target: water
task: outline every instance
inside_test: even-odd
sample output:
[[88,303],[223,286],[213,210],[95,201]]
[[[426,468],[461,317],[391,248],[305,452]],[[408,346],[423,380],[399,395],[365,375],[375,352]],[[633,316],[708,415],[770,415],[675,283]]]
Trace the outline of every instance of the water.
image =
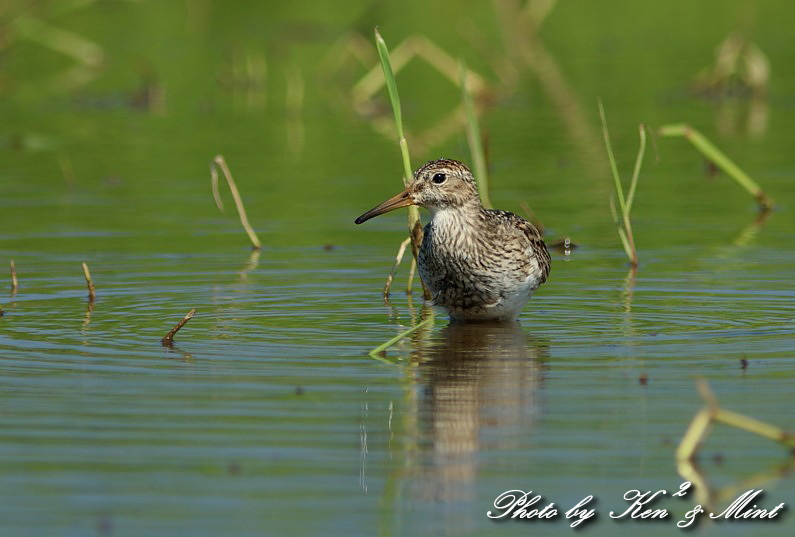
[[[351,28],[361,26],[359,6],[265,13],[265,7],[208,4],[122,3],[39,17],[100,43],[111,60],[91,81],[67,88],[60,77],[74,62],[30,41],[17,42],[3,57],[0,147],[0,260],[15,260],[21,288],[0,298],[0,527],[3,535],[477,535],[572,534],[563,514],[551,522],[491,521],[486,515],[498,494],[511,489],[532,490],[564,511],[591,494],[599,516],[581,529],[591,535],[670,535],[697,499],[665,499],[654,505],[672,511],[665,521],[613,521],[608,512],[626,510],[623,494],[631,489],[676,491],[681,483],[673,454],[690,421],[703,404],[695,380],[705,378],[725,408],[792,430],[795,313],[791,140],[793,79],[786,4],[713,3],[697,10],[684,2],[654,7],[557,5],[543,28],[542,41],[576,96],[583,116],[573,132],[533,70],[523,70],[513,91],[505,88],[481,119],[490,139],[494,205],[518,212],[525,199],[554,238],[569,236],[580,246],[570,256],[554,253],[551,278],[532,299],[516,326],[449,327],[443,313],[375,361],[367,352],[431,313],[417,296],[405,296],[406,266],[399,271],[390,305],[379,294],[406,224],[401,212],[353,226],[353,217],[400,189],[398,146],[352,110],[346,93],[364,70],[349,66],[328,74],[328,52]],[[629,271],[608,212],[611,183],[601,156],[595,97],[604,99],[620,165],[627,175],[636,151],[636,123],[691,122],[719,144],[765,187],[777,202],[775,211],[759,219],[752,200],[725,176],[706,178],[700,157],[683,141],[656,138],[638,188],[633,220],[641,264],[635,277]],[[748,433],[717,424],[703,447],[699,463],[721,509],[750,487],[765,488],[763,507],[795,499],[785,448]],[[746,126],[747,100],[702,100],[686,90],[693,73],[711,62],[713,48],[743,18],[754,21],[748,34],[769,56],[772,71],[767,128],[755,135]],[[504,54],[494,23],[491,5],[455,16],[456,25],[437,25],[444,14],[416,6],[400,13],[378,12],[382,32],[392,46],[410,32],[423,33],[482,72]],[[430,127],[459,96],[427,67],[414,66],[400,79],[407,123],[414,133]],[[216,153],[224,154],[243,194],[253,226],[266,246],[253,257],[233,214],[221,214],[212,206],[207,165]],[[773,521],[702,523],[698,531],[710,535],[786,535],[794,525],[788,512]],[[433,144],[411,139],[415,163],[443,154],[468,160],[463,130]],[[152,70],[163,101],[147,110],[130,106],[129,96],[139,89],[136,61]],[[166,349],[158,340],[194,306],[199,312]],[[90,306],[80,270],[83,260],[90,265],[99,296]],[[261,88],[240,65],[268,62]],[[305,93],[300,108],[286,104],[300,77]],[[656,28],[678,27],[676,39]],[[478,54],[477,36],[490,54]]]

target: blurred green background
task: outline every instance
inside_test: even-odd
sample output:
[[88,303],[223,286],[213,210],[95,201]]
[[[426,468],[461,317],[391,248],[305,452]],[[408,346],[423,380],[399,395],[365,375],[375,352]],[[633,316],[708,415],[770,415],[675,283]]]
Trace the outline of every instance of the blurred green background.
[[[247,201],[255,228],[271,229],[270,244],[362,240],[330,232],[399,187],[400,161],[384,91],[356,110],[352,97],[354,86],[375,63],[371,31],[376,24],[393,50],[409,36],[425,36],[455,61],[461,59],[485,80],[480,117],[487,141],[495,205],[519,212],[518,200],[526,200],[551,232],[602,245],[615,242],[607,204],[611,185],[605,166],[595,100],[603,98],[619,160],[627,179],[635,153],[638,122],[652,127],[683,120],[702,130],[782,202],[792,193],[791,182],[779,180],[792,170],[787,129],[792,124],[793,82],[787,2],[669,2],[652,5],[628,2],[449,2],[395,4],[386,2],[303,2],[292,6],[273,2],[19,1],[5,2],[0,17],[2,182],[5,228],[40,233],[64,229],[181,235],[218,217],[207,195],[208,164],[216,153],[225,155]],[[706,181],[703,160],[682,140],[656,140],[642,177],[636,210],[639,226],[675,215],[674,221],[640,230],[638,243],[697,242],[722,231],[703,213],[740,213],[739,221],[751,219],[753,207],[743,193],[724,178]],[[459,90],[426,62],[415,58],[398,77],[414,164],[442,155],[470,161],[462,126],[438,126],[460,103]],[[699,84],[697,74],[715,69],[715,50],[732,34],[746,47],[757,47],[769,61],[770,73],[762,88],[750,89],[742,82],[745,57],[737,59],[738,72],[723,84]],[[677,236],[673,229],[703,228],[706,234]],[[197,247],[190,240],[172,246]]]

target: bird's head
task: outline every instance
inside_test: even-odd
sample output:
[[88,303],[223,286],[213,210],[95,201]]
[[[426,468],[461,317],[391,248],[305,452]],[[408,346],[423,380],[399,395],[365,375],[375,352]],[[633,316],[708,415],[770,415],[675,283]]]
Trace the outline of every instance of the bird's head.
[[468,206],[479,207],[480,201],[475,180],[470,170],[464,164],[455,160],[442,158],[430,161],[418,169],[414,174],[413,180],[402,192],[378,205],[357,218],[355,222],[360,224],[369,219],[401,207],[412,205],[422,206],[433,212],[441,210],[463,208]]

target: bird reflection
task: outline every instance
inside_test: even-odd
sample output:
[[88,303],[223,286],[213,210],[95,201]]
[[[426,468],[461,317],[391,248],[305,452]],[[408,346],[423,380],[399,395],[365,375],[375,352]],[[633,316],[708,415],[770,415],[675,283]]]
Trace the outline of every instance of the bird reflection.
[[[532,428],[538,411],[539,387],[542,381],[543,364],[549,354],[548,344],[528,335],[518,322],[497,324],[451,324],[442,330],[440,339],[427,340],[420,350],[419,380],[421,389],[418,398],[417,458],[413,462],[413,499],[423,504],[447,504],[470,501],[474,498],[478,454],[482,451],[500,451],[515,448],[523,434]],[[466,519],[460,512],[450,516],[459,530]]]

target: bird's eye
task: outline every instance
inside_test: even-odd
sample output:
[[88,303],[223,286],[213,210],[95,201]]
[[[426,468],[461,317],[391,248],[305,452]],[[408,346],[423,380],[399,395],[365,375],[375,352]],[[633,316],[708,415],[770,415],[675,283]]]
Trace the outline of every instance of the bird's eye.
[[442,173],[437,173],[432,177],[432,182],[436,184],[440,184],[444,182],[446,179],[446,174]]

